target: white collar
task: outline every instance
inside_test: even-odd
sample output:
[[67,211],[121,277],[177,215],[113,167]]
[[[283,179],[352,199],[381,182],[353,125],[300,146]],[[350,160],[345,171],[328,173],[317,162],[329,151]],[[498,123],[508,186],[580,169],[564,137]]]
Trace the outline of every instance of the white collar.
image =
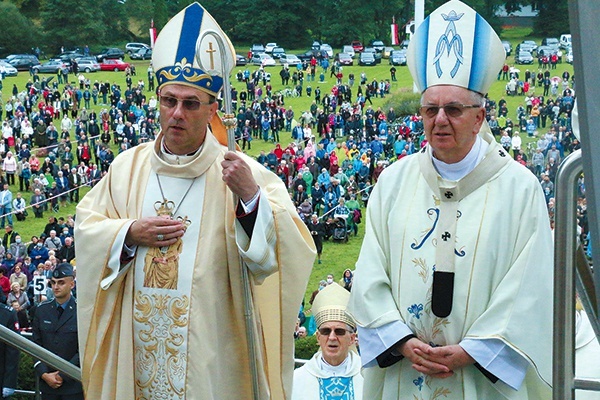
[[165,145],[164,140],[164,136],[161,142],[160,151],[159,155],[162,160],[169,164],[174,165],[179,165],[186,164],[190,162],[194,159],[198,157],[204,145],[203,143],[193,154],[179,155],[173,154],[168,151]]
[[350,370],[351,364],[349,361],[350,357],[348,355],[342,363],[336,366],[333,366],[326,362],[321,353],[317,360],[319,369],[324,373],[323,376],[331,376],[329,377],[338,376],[350,376]]
[[463,159],[456,163],[449,164],[435,158],[431,152],[430,153],[433,164],[439,174],[446,180],[458,181],[475,169],[475,168],[484,157],[487,151],[489,144],[478,135],[477,134],[476,140],[470,151]]

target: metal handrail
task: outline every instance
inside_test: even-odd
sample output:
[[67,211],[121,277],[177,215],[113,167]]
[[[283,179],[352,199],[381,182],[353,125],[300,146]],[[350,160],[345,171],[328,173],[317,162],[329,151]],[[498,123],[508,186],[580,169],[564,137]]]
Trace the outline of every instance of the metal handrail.
[[577,223],[576,212],[577,180],[583,171],[583,162],[580,149],[567,157],[561,165],[558,171],[556,181],[556,194],[554,242],[554,308],[553,349],[553,400],[566,400],[575,398],[575,389],[600,391],[600,379],[582,379],[575,376],[575,304],[576,286],[585,310],[590,313],[590,321],[598,339],[600,328],[597,317],[597,311],[594,305],[596,295],[590,269],[580,247],[577,242]]
[[0,340],[11,346],[12,346],[55,368],[74,380],[81,382],[81,369],[30,340],[4,326],[0,325]]

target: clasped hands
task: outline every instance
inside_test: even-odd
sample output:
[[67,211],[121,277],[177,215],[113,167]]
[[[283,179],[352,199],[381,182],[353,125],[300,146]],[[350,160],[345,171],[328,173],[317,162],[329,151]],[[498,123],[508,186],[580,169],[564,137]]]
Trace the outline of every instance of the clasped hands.
[[476,362],[460,345],[452,345],[433,347],[416,338],[411,338],[400,346],[398,350],[406,359],[412,363],[412,367],[419,372],[437,378],[446,378],[452,376],[454,371]]

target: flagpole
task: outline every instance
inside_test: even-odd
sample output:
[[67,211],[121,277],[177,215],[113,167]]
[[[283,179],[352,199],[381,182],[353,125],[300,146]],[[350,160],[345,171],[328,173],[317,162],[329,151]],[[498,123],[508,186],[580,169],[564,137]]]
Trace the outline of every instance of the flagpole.
[[[246,338],[248,345],[248,352],[253,392],[253,400],[260,400],[260,378],[258,368],[258,362],[262,357],[260,350],[256,345],[256,338],[257,326],[255,320],[253,301],[248,269],[240,254],[239,258],[241,271],[241,280],[243,292]],[[227,129],[227,142],[229,151],[236,151],[235,132],[237,121],[233,112],[229,76],[230,72],[234,65],[228,65],[226,54],[227,49],[223,40],[217,32],[213,30],[206,30],[198,40],[197,45],[199,47],[204,37],[210,35],[215,39],[218,45],[221,62],[221,71],[223,82],[223,104],[225,112],[222,119],[224,124]],[[197,50],[196,57],[199,64],[202,65],[200,58],[201,53]],[[239,199],[233,194],[234,208]]]

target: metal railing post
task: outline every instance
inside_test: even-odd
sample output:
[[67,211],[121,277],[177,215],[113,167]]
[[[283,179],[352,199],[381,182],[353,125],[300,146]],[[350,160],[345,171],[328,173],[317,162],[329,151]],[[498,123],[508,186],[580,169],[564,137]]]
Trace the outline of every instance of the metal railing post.
[[563,400],[574,399],[575,389],[574,381],[575,377],[575,358],[574,354],[575,332],[575,268],[577,240],[576,235],[577,222],[576,217],[576,182],[583,169],[580,149],[567,157],[561,165],[558,171],[556,181],[556,195],[554,241],[554,314],[553,337],[553,400]]

